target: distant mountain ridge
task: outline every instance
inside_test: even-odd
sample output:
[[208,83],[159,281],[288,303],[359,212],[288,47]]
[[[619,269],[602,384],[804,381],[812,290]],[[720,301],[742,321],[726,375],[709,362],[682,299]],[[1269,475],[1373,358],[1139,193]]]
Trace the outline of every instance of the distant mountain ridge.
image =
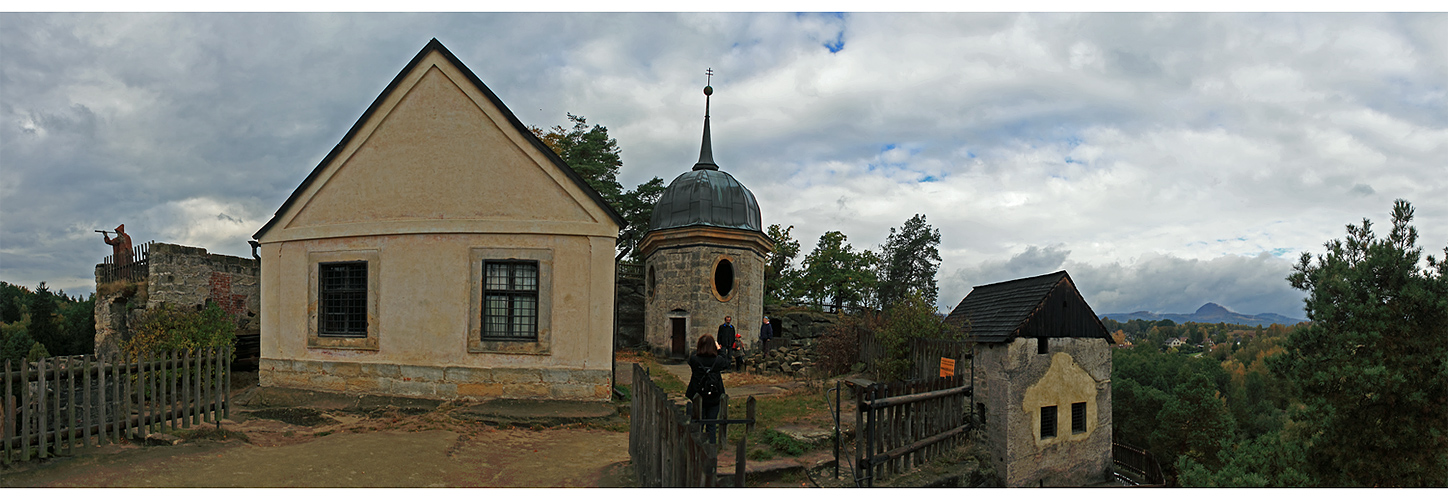
[[1199,308],[1196,312],[1191,314],[1169,313],[1158,314],[1146,311],[1140,311],[1128,313],[1112,313],[1099,315],[1100,318],[1109,318],[1121,322],[1125,322],[1135,319],[1154,321],[1169,319],[1179,324],[1187,322],[1208,323],[1222,323],[1258,326],[1266,326],[1272,324],[1280,324],[1288,326],[1307,320],[1284,316],[1279,314],[1269,313],[1254,315],[1249,315],[1233,312],[1217,304],[1209,302]]

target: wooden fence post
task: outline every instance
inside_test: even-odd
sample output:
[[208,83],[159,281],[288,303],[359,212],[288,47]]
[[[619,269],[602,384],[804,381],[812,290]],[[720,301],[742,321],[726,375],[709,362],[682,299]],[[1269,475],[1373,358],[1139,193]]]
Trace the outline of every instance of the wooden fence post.
[[83,402],[82,411],[82,447],[91,447],[90,435],[92,424],[92,413],[91,401],[92,379],[90,371],[91,366],[90,361],[90,355],[82,355],[83,387],[82,398]]
[[220,348],[213,348],[214,360],[213,382],[215,387],[214,395],[215,405],[213,408],[213,419],[218,430],[221,429],[221,423],[223,390],[221,386],[223,376],[221,363],[222,363]]
[[38,361],[38,405],[37,418],[39,439],[38,454],[39,458],[46,458],[49,456],[47,450],[47,432],[50,426],[46,414],[46,383],[47,379],[45,357]]
[[234,355],[232,346],[228,345],[223,347],[223,352],[222,361],[224,369],[225,379],[222,385],[224,399],[223,414],[223,418],[230,419],[230,414],[229,410],[231,406],[230,400],[231,378],[231,361]]
[[3,452],[3,463],[8,465],[12,461],[13,449],[11,439],[13,432],[16,406],[12,387],[13,381],[11,361],[7,359],[4,363],[4,399],[0,401],[3,405],[3,411],[0,411],[0,425],[4,426],[0,433],[0,439],[3,439],[3,444],[0,444],[0,452]]

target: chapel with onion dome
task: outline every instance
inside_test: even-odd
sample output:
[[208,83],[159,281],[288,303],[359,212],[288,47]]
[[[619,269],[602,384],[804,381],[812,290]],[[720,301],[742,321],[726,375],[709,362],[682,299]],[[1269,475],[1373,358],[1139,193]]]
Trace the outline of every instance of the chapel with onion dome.
[[686,356],[693,351],[699,337],[704,334],[715,334],[726,316],[731,316],[746,350],[756,345],[763,312],[763,276],[766,259],[775,244],[763,233],[759,206],[752,192],[730,174],[721,170],[713,158],[710,132],[709,99],[713,92],[712,86],[705,86],[706,110],[699,159],[690,170],[676,177],[661,195],[653,209],[649,228],[638,247],[645,264],[645,340],[656,354],[675,357]]

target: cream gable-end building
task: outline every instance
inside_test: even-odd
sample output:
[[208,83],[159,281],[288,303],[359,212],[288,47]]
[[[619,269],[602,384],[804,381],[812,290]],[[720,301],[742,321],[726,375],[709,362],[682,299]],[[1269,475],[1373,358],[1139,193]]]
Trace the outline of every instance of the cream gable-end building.
[[435,38],[400,73],[258,233],[261,261],[261,385],[342,392],[446,398],[486,397],[606,400],[611,394],[615,240],[624,220],[562,160],[536,138],[486,86]]

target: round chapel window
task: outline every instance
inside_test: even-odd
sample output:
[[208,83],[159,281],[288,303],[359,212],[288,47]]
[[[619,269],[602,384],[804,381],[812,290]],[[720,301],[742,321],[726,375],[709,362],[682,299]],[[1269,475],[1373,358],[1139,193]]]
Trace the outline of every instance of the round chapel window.
[[719,300],[726,301],[729,299],[735,284],[735,280],[734,269],[731,261],[722,257],[716,262],[714,270],[713,277],[714,292]]

